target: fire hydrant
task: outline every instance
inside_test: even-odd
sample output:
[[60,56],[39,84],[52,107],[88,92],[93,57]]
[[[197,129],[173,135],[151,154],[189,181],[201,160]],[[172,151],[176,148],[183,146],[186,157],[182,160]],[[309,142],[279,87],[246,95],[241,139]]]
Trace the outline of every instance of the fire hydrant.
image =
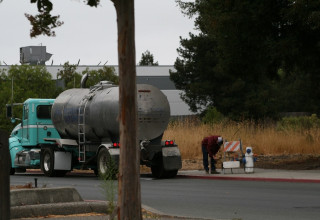
[[253,173],[254,171],[254,163],[255,159],[252,151],[252,147],[246,147],[245,160],[245,172],[248,173]]

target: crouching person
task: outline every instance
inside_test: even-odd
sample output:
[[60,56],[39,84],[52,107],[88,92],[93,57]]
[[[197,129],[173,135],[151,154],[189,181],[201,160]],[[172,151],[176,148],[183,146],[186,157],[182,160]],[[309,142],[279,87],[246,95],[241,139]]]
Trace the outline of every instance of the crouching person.
[[203,138],[202,143],[203,163],[203,167],[204,165],[205,172],[209,174],[209,163],[208,156],[210,159],[210,166],[211,170],[210,173],[212,174],[216,174],[220,173],[216,171],[215,163],[216,163],[214,159],[215,156],[219,150],[223,142],[223,138],[221,136],[213,135],[215,136],[211,136]]

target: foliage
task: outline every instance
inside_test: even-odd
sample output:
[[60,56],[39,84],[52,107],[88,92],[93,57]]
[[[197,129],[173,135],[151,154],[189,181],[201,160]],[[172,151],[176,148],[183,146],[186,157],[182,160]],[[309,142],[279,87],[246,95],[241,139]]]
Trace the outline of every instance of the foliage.
[[87,83],[87,87],[93,86],[94,85],[101,81],[109,81],[114,84],[117,85],[119,84],[119,78],[115,73],[115,69],[112,67],[103,66],[103,69],[93,70],[86,69],[86,70],[82,72],[83,75],[87,73],[89,76]]
[[210,124],[219,123],[225,120],[225,118],[222,113],[221,113],[214,107],[210,107],[205,111],[205,115],[202,118],[202,122],[206,124]]
[[[281,129],[277,126],[275,122],[266,121],[256,122],[247,120],[241,121],[224,121],[213,124],[206,124],[193,120],[187,119],[178,121],[175,123],[170,123],[164,134],[163,139],[169,139],[174,137],[176,143],[179,143],[179,148],[183,159],[189,159],[193,160],[197,158],[199,159],[202,157],[201,146],[201,142],[204,137],[211,135],[220,135],[225,139],[223,140],[233,141],[241,139],[244,149],[248,146],[253,146],[253,152],[262,155],[281,155],[304,154],[320,155],[320,141],[319,122],[314,122],[314,127],[307,129],[300,129],[294,130],[290,127]],[[314,118],[308,120],[316,120]],[[219,150],[221,154],[223,151]]]
[[304,131],[309,130],[315,128],[319,129],[320,127],[320,119],[316,116],[318,115],[314,114],[310,116],[294,117],[285,117],[280,120],[277,124],[277,128],[280,130],[287,130],[300,131]]
[[158,66],[158,62],[154,62],[154,59],[153,54],[149,53],[151,52],[147,50],[143,53],[142,54],[141,59],[138,64],[140,66]]
[[181,47],[177,49],[179,56],[174,64],[176,71],[170,72],[170,77],[175,83],[177,88],[185,91],[183,98],[193,111],[206,107],[213,106],[225,115],[233,119],[250,118],[256,119],[268,117],[277,117],[277,112],[286,111],[306,111],[319,112],[319,107],[315,105],[320,97],[320,89],[316,83],[319,82],[320,62],[318,55],[320,51],[320,2],[303,0],[294,1],[288,0],[263,0],[259,1],[245,0],[217,1],[219,0],[205,1],[185,2],[177,0],[178,4],[181,8],[183,13],[190,17],[195,17],[195,28],[201,32],[197,35],[190,33],[188,39],[180,39]]
[[[59,20],[60,16],[53,16],[52,17],[51,12],[53,8],[53,5],[50,0],[31,0],[31,3],[36,3],[39,14],[35,15],[35,16],[25,13],[25,15],[30,22],[32,28],[30,31],[30,37],[36,37],[41,34],[49,36],[55,36],[55,32],[51,30],[53,29],[62,25],[63,25],[63,22]],[[100,0],[87,0],[87,5],[96,7],[100,4]]]
[[42,34],[44,35],[51,36],[55,36],[55,32],[52,29],[60,26],[64,23],[58,20],[60,16],[53,16],[50,14],[53,8],[53,7],[52,3],[48,0],[31,0],[31,3],[37,3],[37,6],[39,14],[35,16],[26,13],[25,15],[30,22],[32,26],[32,28],[30,32],[30,37],[35,37]]
[[[51,75],[44,66],[36,66],[22,65],[20,66],[16,65],[12,65],[7,73],[3,70],[0,77],[0,104],[1,112],[4,112],[0,116],[0,128],[4,129],[8,131],[12,129],[13,125],[12,126],[7,118],[5,118],[5,111],[6,113],[5,105],[11,103],[11,101],[14,103],[23,103],[26,99],[31,98],[55,98],[57,94],[57,91],[55,86],[55,82],[52,80]],[[12,94],[11,95],[12,82],[13,78],[13,100],[11,100]],[[16,117],[20,117],[21,112],[16,112]]]
[[77,65],[73,65],[68,63],[70,62],[66,62],[63,66],[63,69],[58,72],[57,74],[57,78],[63,80],[64,82],[64,86],[66,89],[75,88],[80,88],[81,74],[77,72],[76,73]]
[[94,85],[101,81],[109,81],[116,85],[119,84],[119,79],[117,75],[115,73],[115,69],[112,67],[103,66],[103,68],[96,70],[89,70],[88,68],[84,71],[81,73],[79,73],[75,70],[77,70],[77,65],[72,65],[68,63],[70,62],[66,62],[63,67],[63,69],[59,71],[57,75],[58,79],[63,80],[65,89],[78,88],[80,87],[80,83],[81,81],[82,75],[87,74],[89,75],[87,83],[87,87],[93,86]]
[[107,209],[107,213],[111,213],[109,214],[111,215],[116,207],[115,196],[115,195],[117,191],[117,186],[116,181],[114,181],[116,178],[118,171],[116,164],[114,160],[110,155],[109,158],[106,163],[107,168],[108,166],[107,173],[103,174],[99,173],[99,177],[102,181],[102,182],[101,186],[105,193],[107,201],[109,201],[109,204]]

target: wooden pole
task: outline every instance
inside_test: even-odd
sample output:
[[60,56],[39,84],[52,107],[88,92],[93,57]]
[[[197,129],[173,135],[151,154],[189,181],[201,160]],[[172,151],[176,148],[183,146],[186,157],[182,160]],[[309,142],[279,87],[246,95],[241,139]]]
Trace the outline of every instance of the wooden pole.
[[140,152],[138,148],[137,131],[137,121],[136,78],[135,38],[134,5],[134,0],[112,0],[115,6],[117,14],[118,38],[118,51],[119,73],[119,86],[120,92],[119,103],[120,107],[119,111],[120,135],[120,141],[121,145],[120,152],[118,200],[118,219],[125,220],[142,220],[141,205],[140,178],[140,172],[139,168],[140,160]]
[[10,167],[9,164],[9,153],[8,140],[9,136],[8,136],[7,132],[0,130],[0,219],[10,219],[10,186],[9,171]]

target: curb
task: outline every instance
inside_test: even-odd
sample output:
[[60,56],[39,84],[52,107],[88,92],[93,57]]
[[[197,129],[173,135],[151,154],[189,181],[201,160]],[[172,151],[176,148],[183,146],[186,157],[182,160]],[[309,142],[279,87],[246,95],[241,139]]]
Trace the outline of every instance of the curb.
[[41,217],[51,215],[63,215],[80,214],[94,212],[107,214],[107,208],[108,202],[104,201],[84,202],[57,203],[32,205],[19,206],[11,207],[11,219],[27,218],[32,217]]
[[76,190],[75,188],[69,187],[57,187],[55,188],[35,188],[21,189],[17,189],[11,190],[10,195],[10,199],[11,207],[19,206],[32,205],[41,204],[58,203],[63,202],[61,203],[76,202],[82,202],[83,200],[80,195]]
[[11,219],[27,218],[32,217],[41,217],[51,215],[65,215],[78,214],[89,213],[93,212],[106,214],[109,202],[105,201],[84,201],[76,189],[71,187],[61,187],[57,188],[44,188],[22,189],[13,190],[10,192],[11,202],[11,206],[10,211],[11,215]]
[[285,178],[276,178],[256,177],[240,177],[220,176],[205,176],[191,175],[187,175],[181,174],[176,176],[179,178],[184,178],[203,179],[223,180],[248,181],[254,181],[273,182],[288,182],[307,183],[320,183],[320,180],[316,179],[305,179]]

